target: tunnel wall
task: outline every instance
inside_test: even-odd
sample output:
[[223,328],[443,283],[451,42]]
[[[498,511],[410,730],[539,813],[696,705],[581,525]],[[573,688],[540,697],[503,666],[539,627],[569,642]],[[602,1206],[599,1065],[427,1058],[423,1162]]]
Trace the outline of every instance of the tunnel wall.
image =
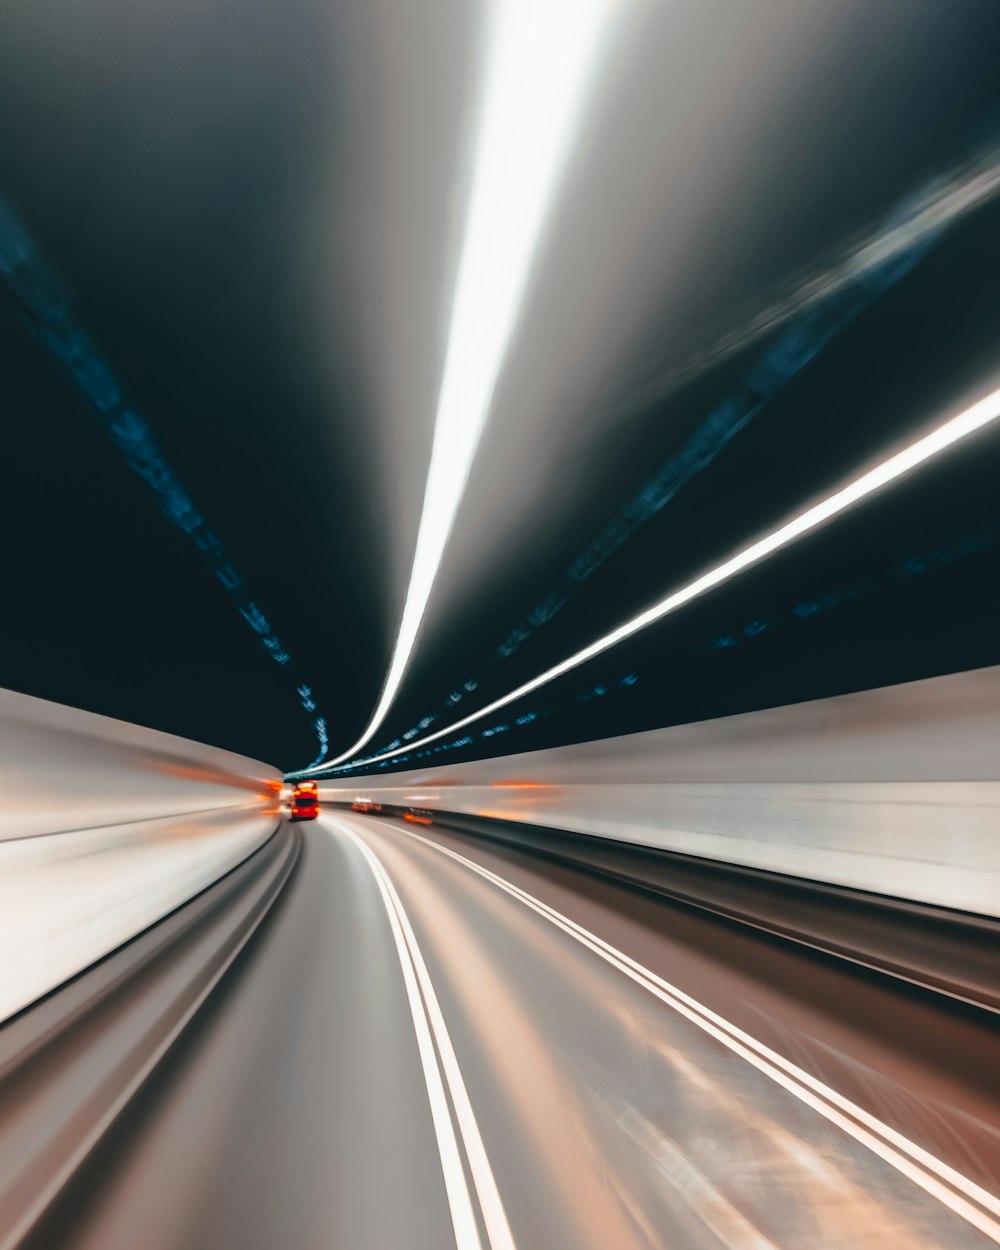
[[711,859],[991,916],[1000,915],[1000,668],[991,668],[656,731],[467,764],[440,766],[322,786],[322,797],[338,802],[368,796],[384,803],[493,817],[618,839]]
[[9,691],[0,692],[0,1019],[5,1019],[179,906],[247,857],[269,837],[279,821],[280,774],[269,766],[213,747]]

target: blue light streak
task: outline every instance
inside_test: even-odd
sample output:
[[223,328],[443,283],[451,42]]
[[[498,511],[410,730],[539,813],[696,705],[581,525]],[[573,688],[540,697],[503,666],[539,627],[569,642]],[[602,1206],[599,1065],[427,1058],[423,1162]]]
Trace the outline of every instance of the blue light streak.
[[295,692],[317,738],[318,754],[308,767],[316,767],[327,758],[329,746],[326,719],[318,715],[311,687],[297,678],[297,666],[265,614],[252,597],[246,582],[230,560],[220,537],[211,529],[164,456],[147,422],[127,400],[124,388],[71,314],[72,300],[48,266],[9,203],[0,196],[0,271],[13,298],[18,315],[37,341],[55,358],[62,370],[95,411],[102,428],[132,471],[147,484],[160,511],[194,543],[269,657],[296,678]]

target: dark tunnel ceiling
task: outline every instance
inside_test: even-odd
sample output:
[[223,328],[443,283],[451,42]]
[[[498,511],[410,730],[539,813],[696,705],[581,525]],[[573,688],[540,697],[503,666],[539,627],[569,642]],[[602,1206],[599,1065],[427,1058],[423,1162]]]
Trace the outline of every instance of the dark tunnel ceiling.
[[[346,180],[366,163],[356,152],[358,81],[366,67],[410,56],[439,66],[456,109],[470,110],[471,23],[443,2],[429,6],[422,31],[394,5],[245,4],[61,3],[46,9],[18,0],[5,12],[0,119],[5,192],[75,299],[75,313],[114,369],[313,688],[337,749],[356,737],[380,689],[400,603],[400,519],[422,490],[436,360],[412,381],[414,412],[401,412],[398,447],[364,372],[380,354],[378,318],[352,302],[351,259],[358,229]],[[489,469],[509,463],[517,423],[489,428],[424,641],[394,712],[371,746],[385,746],[427,716],[471,708],[563,657],[940,413],[998,371],[1000,210],[986,205],[933,244],[906,272],[851,311],[819,355],[774,394],[729,446],[611,556],[562,609],[500,661],[496,650],[560,582],[564,571],[779,341],[778,331],[656,399],[633,398],[868,224],[879,221],[938,173],[978,158],[1000,134],[995,65],[1000,13],[992,3],[963,3],[964,21],[943,22],[939,5],[905,3],[856,21],[814,78],[800,66],[728,200],[714,209],[681,302],[644,293],[644,311],[616,365],[580,410],[560,414],[557,460],[540,460],[543,486],[527,501],[515,490],[493,551],[476,500],[501,501],[506,484]],[[3,617],[0,684],[229,747],[292,768],[314,757],[316,740],[285,674],[271,662],[184,535],[171,527],[96,423],[85,402],[6,305],[0,310],[6,409],[3,505],[8,605]],[[486,753],[670,723],[1000,661],[997,613],[1000,439],[994,434],[511,712],[533,720],[466,749]],[[512,411],[520,395],[518,365],[538,371],[556,327],[558,276],[543,265],[503,382]],[[555,252],[582,227],[589,176],[614,155],[612,118],[632,67],[624,55],[572,189],[582,207],[561,209]],[[428,289],[430,321],[447,313],[447,273]],[[384,460],[413,450],[398,493]],[[405,253],[407,239],[378,239],[370,246]],[[529,476],[534,445],[518,449]],[[406,103],[388,93],[386,115]],[[429,152],[425,178],[441,178]]]

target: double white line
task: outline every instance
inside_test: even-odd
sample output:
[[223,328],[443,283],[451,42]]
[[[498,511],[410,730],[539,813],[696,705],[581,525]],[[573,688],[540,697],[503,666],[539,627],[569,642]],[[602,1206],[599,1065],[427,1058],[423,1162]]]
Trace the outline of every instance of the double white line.
[[1000,1245],[1000,1199],[722,1017],[571,919],[509,882],[454,851],[410,830],[401,831],[466,867],[521,902],[607,962],[833,1124],[996,1243]]
[[[383,866],[366,842],[344,823],[332,818],[329,823],[358,847],[373,873],[388,917],[399,960],[425,1080],[453,1226],[457,1250],[485,1250],[480,1228],[485,1232],[487,1250],[515,1250],[515,1245],[460,1069],[428,971],[403,905]],[[469,1174],[477,1197],[474,1203],[469,1184]],[[458,1135],[461,1139],[468,1171],[464,1165]]]

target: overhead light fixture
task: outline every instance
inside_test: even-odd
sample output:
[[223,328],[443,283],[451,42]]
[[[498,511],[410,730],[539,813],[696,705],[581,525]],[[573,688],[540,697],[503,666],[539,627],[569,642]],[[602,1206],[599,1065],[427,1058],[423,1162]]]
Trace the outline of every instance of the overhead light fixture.
[[[507,694],[446,727],[402,747],[358,762],[372,764],[420,749],[427,744],[450,735],[516,701],[601,654],[791,544],[929,462],[959,442],[1000,418],[1000,389],[997,389],[906,447],[778,527],[629,620]],[[330,771],[333,762],[319,771]]]
[[513,333],[542,228],[578,129],[586,96],[612,16],[622,10],[622,0],[494,0],[468,212],[458,271],[430,460],[410,579],[393,653],[378,703],[364,732],[352,746],[329,763],[334,765],[354,755],[371,739],[385,719],[407,670],[490,408],[496,382]]

